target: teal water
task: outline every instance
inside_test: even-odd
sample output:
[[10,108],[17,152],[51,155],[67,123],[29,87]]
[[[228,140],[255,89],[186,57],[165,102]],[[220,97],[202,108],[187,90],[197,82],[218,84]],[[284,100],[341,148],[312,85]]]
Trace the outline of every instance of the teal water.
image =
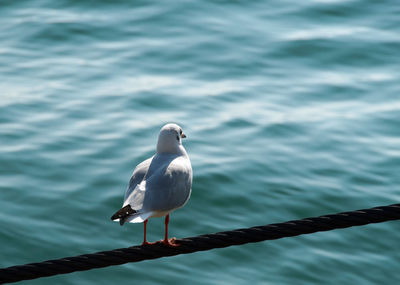
[[[184,237],[395,203],[400,201],[400,5],[398,1],[208,1],[0,1],[0,266],[4,267],[135,245],[142,241],[142,224],[132,224],[122,227],[110,221],[111,214],[120,206],[129,177],[136,164],[153,154],[159,129],[165,122],[176,122],[182,125],[188,137],[184,143],[192,161],[194,176],[192,197],[186,206],[171,215],[170,235]],[[31,284],[256,284],[395,284],[400,282],[400,222],[389,222],[380,224],[297,237],[40,279],[26,282]],[[152,219],[149,223],[149,240],[159,240],[163,234],[163,219]]]

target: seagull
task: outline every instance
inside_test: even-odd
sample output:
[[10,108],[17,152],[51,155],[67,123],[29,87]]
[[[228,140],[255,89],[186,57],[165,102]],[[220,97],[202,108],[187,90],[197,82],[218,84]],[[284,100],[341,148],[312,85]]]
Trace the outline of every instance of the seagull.
[[176,124],[169,123],[163,126],[160,131],[156,148],[156,154],[137,165],[130,179],[128,187],[125,193],[123,205],[110,219],[114,221],[119,221],[121,227],[125,222],[136,223],[144,222],[144,240],[142,245],[151,245],[159,242],[150,243],[146,239],[146,231],[148,219],[154,217],[161,217],[165,216],[165,235],[164,240],[159,241],[168,246],[179,246],[175,238],[168,239],[168,230],[169,216],[171,212],[184,206],[190,198],[193,178],[191,163],[187,153],[182,144],[182,139],[186,137],[181,127]]

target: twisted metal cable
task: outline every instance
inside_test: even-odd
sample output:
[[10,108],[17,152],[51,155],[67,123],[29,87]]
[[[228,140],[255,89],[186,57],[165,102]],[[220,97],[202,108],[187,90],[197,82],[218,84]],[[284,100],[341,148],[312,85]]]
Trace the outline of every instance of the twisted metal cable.
[[387,221],[400,219],[400,203],[387,206],[383,206],[355,211],[345,212],[317,217],[291,221],[249,228],[203,235],[195,237],[191,237],[177,240],[180,245],[179,247],[168,247],[162,244],[149,245],[143,246],[135,246],[90,254],[86,254],[73,257],[68,257],[56,260],[50,260],[43,262],[16,266],[0,269],[0,283],[8,283],[55,275],[87,270],[132,262],[136,262],[170,256],[208,250],[216,248],[220,248],[288,237],[317,232],[383,222]]

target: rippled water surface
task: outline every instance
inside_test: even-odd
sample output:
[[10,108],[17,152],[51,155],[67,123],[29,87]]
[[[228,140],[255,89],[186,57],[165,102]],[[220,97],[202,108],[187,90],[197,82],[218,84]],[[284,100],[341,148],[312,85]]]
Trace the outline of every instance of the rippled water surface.
[[[172,236],[183,237],[396,203],[400,201],[400,5],[398,1],[63,1],[0,1],[0,266],[4,267],[135,245],[141,242],[143,230],[141,223],[121,227],[108,218],[120,206],[129,177],[136,164],[153,154],[159,129],[165,122],[176,122],[183,126],[188,138],[184,143],[192,161],[194,176],[192,198],[186,206],[172,214],[170,228]],[[250,284],[394,284],[400,282],[400,222],[379,224],[284,239],[35,280],[29,284]],[[152,219],[149,223],[150,241],[163,236],[163,219]]]

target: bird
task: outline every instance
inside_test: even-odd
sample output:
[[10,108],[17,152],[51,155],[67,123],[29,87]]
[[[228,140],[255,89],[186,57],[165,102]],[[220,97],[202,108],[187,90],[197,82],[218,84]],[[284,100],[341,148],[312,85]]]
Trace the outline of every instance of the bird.
[[[121,226],[128,222],[133,223],[144,223],[144,239],[142,245],[151,245],[161,242],[166,245],[171,247],[180,246],[175,237],[168,239],[168,228],[170,213],[175,210],[184,206],[190,198],[192,187],[193,174],[190,159],[182,143],[182,139],[187,138],[181,127],[173,123],[168,123],[162,127],[159,133],[156,148],[156,153],[151,157],[138,164],[134,170],[125,193],[123,207],[112,215],[111,220],[119,222]],[[165,216],[165,232],[164,239],[160,241],[151,243],[147,241],[146,237],[147,223],[150,218]]]

